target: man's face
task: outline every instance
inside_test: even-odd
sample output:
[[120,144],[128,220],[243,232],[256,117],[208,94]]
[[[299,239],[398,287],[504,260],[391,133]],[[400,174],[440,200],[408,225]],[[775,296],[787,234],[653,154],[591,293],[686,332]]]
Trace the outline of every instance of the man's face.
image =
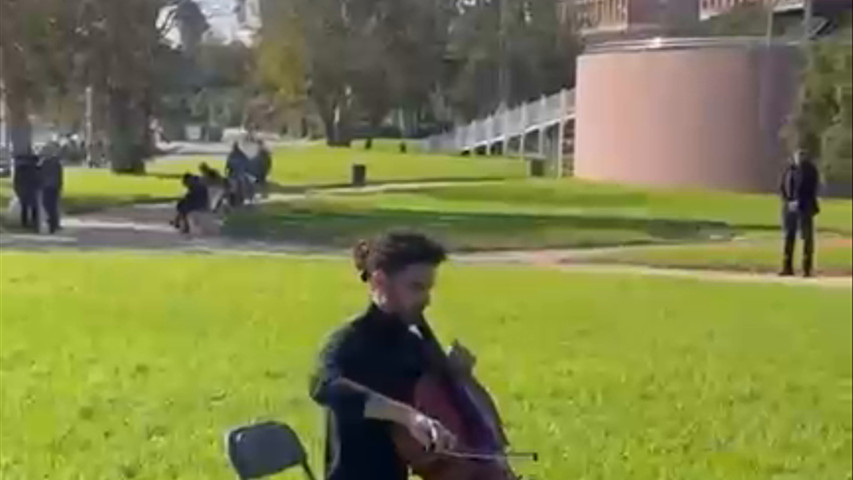
[[374,288],[383,296],[389,308],[399,314],[408,322],[416,322],[430,303],[430,294],[435,282],[436,274],[436,267],[428,264],[411,265],[392,275],[387,275],[382,272],[377,272],[373,279]]
[[803,158],[803,154],[802,150],[797,150],[793,156],[793,163],[796,165],[800,165],[802,162]]

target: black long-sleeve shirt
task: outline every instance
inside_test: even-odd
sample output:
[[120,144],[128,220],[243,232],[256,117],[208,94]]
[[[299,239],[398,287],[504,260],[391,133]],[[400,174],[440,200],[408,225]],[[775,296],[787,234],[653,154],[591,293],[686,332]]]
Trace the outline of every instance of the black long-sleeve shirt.
[[423,340],[398,318],[384,312],[373,304],[367,311],[332,335],[321,353],[317,370],[311,379],[310,394],[315,401],[327,408],[326,463],[326,479],[331,480],[407,480],[409,468],[397,454],[390,433],[391,423],[363,417],[367,395],[335,381],[345,378],[398,401],[411,404],[416,383],[426,368],[426,357]]
[[62,189],[64,176],[63,171],[63,166],[59,157],[57,156],[50,156],[43,159],[40,165],[41,188],[50,188],[60,190]]
[[818,195],[820,180],[819,172],[814,164],[808,161],[804,161],[798,165],[790,165],[786,170],[783,176],[780,187],[780,192],[784,202],[798,201],[798,209],[801,213],[813,215],[820,211]]

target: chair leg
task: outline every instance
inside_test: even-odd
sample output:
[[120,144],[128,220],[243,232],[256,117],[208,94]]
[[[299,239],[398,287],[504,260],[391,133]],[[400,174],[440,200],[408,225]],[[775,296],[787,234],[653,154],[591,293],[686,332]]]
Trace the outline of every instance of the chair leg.
[[307,461],[306,459],[304,462],[303,460],[302,466],[306,476],[309,480],[316,480],[316,478]]

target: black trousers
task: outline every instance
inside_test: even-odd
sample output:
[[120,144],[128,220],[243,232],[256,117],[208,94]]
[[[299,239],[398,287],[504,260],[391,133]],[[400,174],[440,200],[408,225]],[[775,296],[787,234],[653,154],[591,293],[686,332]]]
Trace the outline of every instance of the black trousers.
[[814,214],[798,211],[788,211],[787,208],[783,208],[784,246],[784,255],[783,270],[787,272],[793,271],[793,259],[795,248],[797,232],[799,232],[803,241],[803,271],[806,273],[811,273],[813,268],[814,248]]
[[20,206],[20,212],[21,224],[23,228],[28,229],[38,230],[39,226],[39,204],[38,191],[29,189],[16,189],[16,195],[18,198]]
[[48,226],[51,233],[56,232],[60,226],[60,213],[59,209],[60,195],[60,189],[53,187],[46,187],[42,189],[41,194],[42,204],[45,210],[47,216]]

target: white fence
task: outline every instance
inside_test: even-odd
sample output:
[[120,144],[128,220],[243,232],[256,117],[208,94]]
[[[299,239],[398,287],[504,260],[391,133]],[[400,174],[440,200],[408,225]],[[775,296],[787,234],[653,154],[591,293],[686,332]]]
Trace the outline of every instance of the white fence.
[[541,134],[546,129],[553,126],[561,126],[574,117],[574,90],[564,90],[556,94],[533,101],[512,109],[496,112],[489,116],[455,128],[447,132],[429,137],[422,141],[428,151],[447,152],[465,152],[485,147],[487,149],[496,144],[506,145],[511,138],[518,137],[522,138],[529,133],[537,132]]

